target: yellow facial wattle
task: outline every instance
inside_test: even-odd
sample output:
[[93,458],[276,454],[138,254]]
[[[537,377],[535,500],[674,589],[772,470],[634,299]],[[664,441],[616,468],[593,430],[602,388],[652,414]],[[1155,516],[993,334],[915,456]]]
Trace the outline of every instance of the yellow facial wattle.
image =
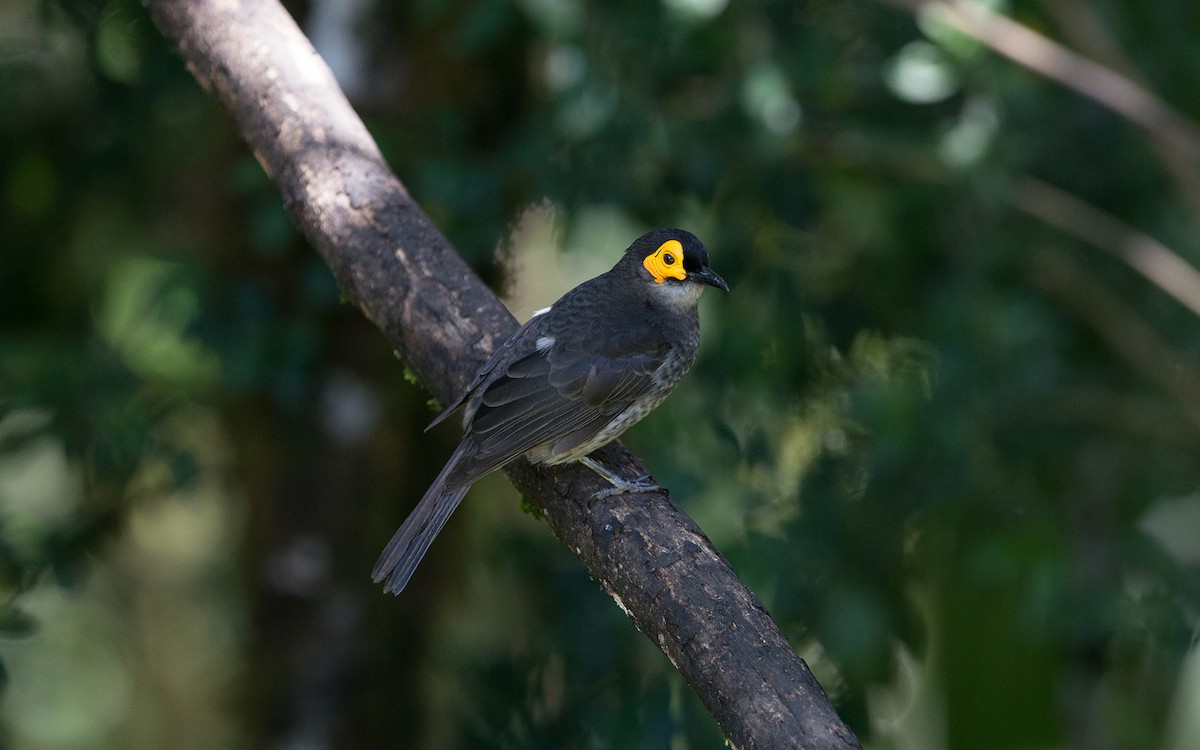
[[683,266],[683,246],[678,240],[667,240],[655,252],[645,258],[643,262],[644,267],[650,272],[656,283],[662,283],[668,278],[683,280],[687,278],[687,274]]

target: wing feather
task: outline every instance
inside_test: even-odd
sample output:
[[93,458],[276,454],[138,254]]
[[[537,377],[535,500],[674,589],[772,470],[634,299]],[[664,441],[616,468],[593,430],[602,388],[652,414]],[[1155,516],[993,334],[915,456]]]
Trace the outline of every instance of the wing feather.
[[552,453],[560,454],[582,445],[604,429],[612,417],[654,388],[654,374],[666,355],[666,345],[655,337],[637,342],[622,341],[624,351],[608,353],[582,352],[582,343],[560,335],[565,344],[532,351],[495,373],[478,388],[467,429],[475,448],[464,458],[446,483],[451,487],[469,483],[536,447],[550,443]]

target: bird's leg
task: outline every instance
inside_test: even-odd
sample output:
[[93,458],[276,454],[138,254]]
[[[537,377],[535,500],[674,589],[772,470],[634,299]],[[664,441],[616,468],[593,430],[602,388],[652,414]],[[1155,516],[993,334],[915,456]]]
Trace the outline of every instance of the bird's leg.
[[585,456],[577,460],[611,483],[612,487],[597,492],[592,495],[591,499],[596,500],[620,494],[639,492],[665,492],[665,489],[655,483],[649,475],[645,475],[633,480],[627,480],[619,476],[589,456]]

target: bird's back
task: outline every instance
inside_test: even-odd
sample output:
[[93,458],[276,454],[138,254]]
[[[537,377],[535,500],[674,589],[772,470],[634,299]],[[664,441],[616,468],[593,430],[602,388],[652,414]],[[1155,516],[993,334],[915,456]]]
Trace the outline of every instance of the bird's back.
[[447,487],[463,486],[525,453],[535,463],[556,464],[577,459],[608,443],[662,402],[694,361],[698,340],[698,319],[694,310],[661,309],[631,285],[622,283],[615,269],[574,288],[546,312],[530,321],[506,346],[467,400],[464,439],[472,444],[448,479]]

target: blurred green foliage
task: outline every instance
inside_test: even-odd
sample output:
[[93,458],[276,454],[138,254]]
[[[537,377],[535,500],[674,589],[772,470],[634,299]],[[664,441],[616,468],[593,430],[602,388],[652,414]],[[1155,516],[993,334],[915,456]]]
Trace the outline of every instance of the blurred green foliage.
[[[670,401],[627,437],[770,608],[864,744],[875,748],[1194,747],[1200,740],[1200,450],[1200,320],[1162,288],[1104,249],[1027,210],[1029,177],[1045,182],[1200,264],[1200,164],[1102,107],[1020,68],[933,18],[877,3],[694,0],[341,3],[315,1],[291,7],[330,61],[401,178],[469,261],[526,312],[608,265],[641,229],[678,224],[699,233],[734,293],[705,300],[701,359]],[[4,745],[17,748],[398,747],[712,748],[721,735],[682,681],[497,476],[479,484],[399,600],[382,596],[366,577],[375,556],[453,448],[454,429],[421,435],[430,410],[378,334],[339,298],[331,276],[289,223],[276,192],[221,112],[197,86],[133,0],[16,0],[0,15],[0,567]],[[1009,2],[990,5],[1154,91],[1192,122],[1200,118],[1200,10],[1183,2]]]

